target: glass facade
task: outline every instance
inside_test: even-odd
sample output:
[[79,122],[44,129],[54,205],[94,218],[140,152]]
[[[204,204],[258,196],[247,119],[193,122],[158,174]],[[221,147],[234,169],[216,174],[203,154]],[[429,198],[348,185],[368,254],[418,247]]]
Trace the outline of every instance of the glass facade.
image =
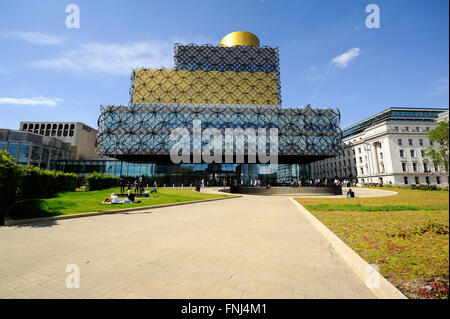
[[9,142],[8,144],[7,151],[15,158],[17,158],[18,151],[19,149],[19,143],[17,142]]
[[39,166],[41,156],[42,146],[38,144],[34,144],[32,148],[31,156],[30,160],[30,164],[37,166]]
[[50,150],[49,148],[44,146],[42,150],[41,159],[40,168],[45,169],[49,168],[48,167],[48,163],[50,154]]
[[25,165],[28,164],[29,160],[30,151],[31,145],[30,143],[21,143],[20,145],[19,154],[17,158],[17,163]]
[[[70,148],[70,144],[53,138],[44,138],[35,134],[34,132],[27,132],[4,129],[0,129],[0,150],[6,150],[15,159],[15,163],[23,165],[33,165],[41,168],[54,170],[56,167],[56,162],[59,160],[67,160],[72,158],[72,153]],[[30,129],[45,130],[46,126],[41,125],[25,124],[23,128]]]
[[172,186],[189,185],[198,183],[203,179],[205,183],[211,186],[218,186],[229,185],[234,180],[239,181],[244,185],[249,185],[252,181],[259,180],[265,185],[269,184],[274,185],[280,185],[288,183],[294,180],[308,181],[311,177],[309,164],[282,164],[278,165],[260,164],[165,164],[143,163],[131,163],[122,161],[106,160],[82,161],[67,161],[58,161],[56,169],[66,172],[72,172],[84,177],[94,172],[104,172],[110,175],[136,177],[143,175],[152,181],[157,180],[160,185]]

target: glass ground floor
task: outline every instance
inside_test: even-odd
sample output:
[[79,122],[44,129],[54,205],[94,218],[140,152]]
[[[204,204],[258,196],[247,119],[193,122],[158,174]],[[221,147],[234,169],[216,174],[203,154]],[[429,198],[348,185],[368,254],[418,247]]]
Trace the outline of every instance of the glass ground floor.
[[82,176],[86,176],[93,172],[104,172],[111,175],[120,176],[136,177],[144,175],[148,184],[153,184],[156,180],[159,185],[174,186],[182,185],[186,186],[198,184],[203,180],[206,185],[213,186],[218,186],[229,185],[235,181],[244,185],[248,185],[256,180],[260,180],[263,185],[281,185],[290,183],[292,181],[301,181],[305,182],[311,179],[309,164],[279,164],[275,165],[253,164],[173,164],[133,163],[111,160],[89,160],[84,161],[59,161],[57,165],[57,169],[65,172],[72,172]]

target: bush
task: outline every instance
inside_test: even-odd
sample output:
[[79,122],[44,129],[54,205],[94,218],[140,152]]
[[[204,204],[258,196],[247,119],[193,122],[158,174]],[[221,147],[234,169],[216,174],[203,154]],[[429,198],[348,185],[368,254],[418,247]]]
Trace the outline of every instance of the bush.
[[120,184],[120,179],[117,177],[110,175],[108,175],[105,173],[94,172],[85,178],[86,184],[86,185],[90,191],[99,190],[115,187],[119,186]]
[[39,197],[65,191],[74,191],[78,185],[79,179],[77,175],[72,173],[66,173],[55,171],[43,170],[33,166],[23,166],[19,164],[15,164],[14,158],[7,152],[2,150],[0,153],[0,224],[3,219],[3,216],[11,205],[17,200],[28,199]]
[[7,208],[14,203],[16,197],[17,181],[17,166],[14,162],[14,158],[7,152],[2,150],[0,153],[0,224],[3,219],[2,217],[6,212]]
[[411,189],[416,190],[426,190],[439,191],[443,190],[446,191],[449,189],[447,188],[438,187],[435,185],[425,185],[421,184],[417,185],[414,184],[410,186]]
[[58,171],[43,170],[33,166],[28,166],[24,167],[21,167],[19,177],[18,194],[18,198],[25,199],[33,198],[65,191],[74,191],[78,184],[78,175],[71,173],[65,173]]

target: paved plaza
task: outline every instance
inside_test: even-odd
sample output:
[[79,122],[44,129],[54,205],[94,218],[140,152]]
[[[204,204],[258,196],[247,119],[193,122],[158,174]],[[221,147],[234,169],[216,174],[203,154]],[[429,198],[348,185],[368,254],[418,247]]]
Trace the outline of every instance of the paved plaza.
[[[245,196],[240,198],[163,208],[10,227],[0,227],[0,298],[375,298],[375,296],[338,255],[330,245],[286,196]],[[78,265],[80,270],[80,288],[66,288],[66,266],[70,264]]]

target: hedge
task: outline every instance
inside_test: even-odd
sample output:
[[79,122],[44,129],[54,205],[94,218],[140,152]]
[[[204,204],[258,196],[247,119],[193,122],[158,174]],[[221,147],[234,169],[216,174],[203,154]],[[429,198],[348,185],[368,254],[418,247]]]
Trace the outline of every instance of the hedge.
[[17,187],[17,176],[18,166],[14,162],[14,158],[6,151],[2,150],[0,153],[0,220],[0,224],[2,220],[1,217],[5,213],[7,208],[14,203]]
[[414,184],[410,186],[411,189],[424,190],[435,190],[439,191],[443,190],[444,191],[448,191],[448,187],[438,187],[435,185],[425,185],[421,184],[417,185]]
[[43,170],[33,166],[27,166],[25,167],[21,167],[20,177],[18,181],[18,199],[25,199],[39,197],[44,195],[67,191],[74,191],[78,185],[78,176],[73,173],[65,173],[58,171]]
[[117,177],[110,175],[108,175],[105,173],[94,172],[85,178],[86,186],[88,187],[89,191],[100,190],[119,186],[120,184],[120,179]]
[[15,164],[14,158],[6,151],[2,150],[0,153],[0,223],[2,219],[1,216],[5,214],[7,208],[13,204],[17,200],[27,199],[39,197],[65,191],[74,191],[78,185],[79,179],[77,175],[73,173],[66,173],[55,171],[43,170],[33,166],[24,166],[19,164]]

